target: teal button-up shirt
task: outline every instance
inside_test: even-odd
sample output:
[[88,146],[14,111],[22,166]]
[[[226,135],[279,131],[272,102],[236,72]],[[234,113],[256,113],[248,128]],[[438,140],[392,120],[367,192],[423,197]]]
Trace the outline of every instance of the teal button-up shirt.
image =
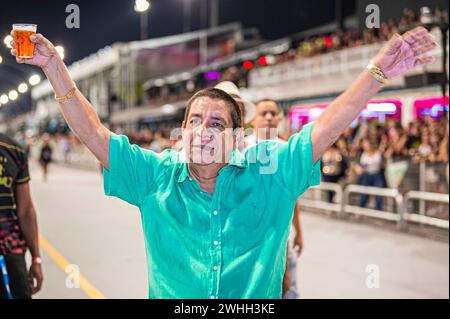
[[214,194],[203,191],[195,180],[190,177],[185,160],[179,151],[167,150],[159,154],[131,145],[126,137],[111,133],[110,145],[109,172],[104,168],[104,188],[107,195],[118,197],[140,208],[145,241],[148,269],[149,298],[281,298],[282,284],[286,261],[286,245],[296,200],[307,188],[320,183],[320,163],[313,164],[311,138],[312,122],[290,138],[288,142],[264,141],[251,148],[243,155],[235,149],[229,164],[219,171]]

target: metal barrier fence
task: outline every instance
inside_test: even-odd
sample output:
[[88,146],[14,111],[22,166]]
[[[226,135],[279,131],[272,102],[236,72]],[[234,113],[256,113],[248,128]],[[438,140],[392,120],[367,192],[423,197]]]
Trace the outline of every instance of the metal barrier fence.
[[436,202],[440,203],[449,204],[449,194],[443,194],[427,192],[419,191],[409,191],[405,194],[404,198],[406,210],[405,211],[405,216],[406,220],[428,225],[434,226],[442,228],[449,229],[449,221],[434,217],[426,216],[425,209],[420,208],[419,213],[409,213],[408,208],[407,202],[411,200],[418,200],[423,203],[428,202]]
[[323,182],[318,186],[312,188],[320,190],[333,192],[335,194],[334,199],[335,203],[324,202],[322,201],[318,201],[317,198],[312,199],[304,198],[301,199],[301,205],[309,208],[320,209],[324,209],[329,211],[333,211],[339,213],[342,211],[342,202],[343,190],[341,185],[334,183]]
[[[402,230],[406,229],[404,214],[405,211],[403,197],[397,189],[372,187],[357,185],[348,185],[344,190],[344,194],[342,206],[342,213],[351,213],[374,218],[378,218],[397,222],[398,229]],[[349,198],[351,193],[355,193],[363,195],[379,196],[394,199],[395,203],[395,212],[382,211],[358,206],[350,204]]]
[[[415,200],[426,202],[433,202],[449,204],[449,199],[448,194],[435,193],[419,191],[409,191],[402,195],[397,189],[389,188],[382,188],[356,185],[352,185],[343,186],[339,184],[322,182],[318,187],[313,187],[309,193],[312,197],[303,197],[299,200],[299,204],[303,207],[335,212],[341,217],[350,214],[360,215],[368,217],[396,222],[398,230],[406,231],[409,222],[433,226],[446,229],[449,229],[449,221],[444,219],[428,216],[423,213],[413,213],[408,210],[407,205],[408,201]],[[395,204],[393,211],[379,210],[357,206],[351,203],[350,198],[351,194],[356,194],[374,196],[379,196],[387,198],[392,198]],[[323,201],[320,193],[321,191],[332,192],[335,194],[333,203]]]

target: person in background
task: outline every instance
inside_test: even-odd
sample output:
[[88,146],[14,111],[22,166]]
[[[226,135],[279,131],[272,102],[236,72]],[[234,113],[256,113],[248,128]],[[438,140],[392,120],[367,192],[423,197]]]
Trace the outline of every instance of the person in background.
[[421,142],[420,131],[420,123],[418,122],[413,122],[409,124],[407,141],[406,142],[405,147],[407,148],[408,152],[409,155],[412,156],[416,153],[419,147]]
[[39,161],[42,168],[43,174],[43,181],[47,183],[48,173],[48,167],[49,165],[52,161],[52,153],[53,151],[51,146],[50,145],[50,138],[48,134],[44,134],[43,139],[43,145],[40,151],[40,154]]
[[[334,183],[338,183],[342,178],[346,176],[346,171],[348,168],[348,162],[346,158],[342,153],[338,147],[338,141],[325,152],[322,158],[322,180],[325,182]],[[327,191],[327,201],[331,203],[333,202],[334,193],[331,191]]]
[[[363,147],[363,151],[360,158],[359,163],[357,166],[357,171],[360,176],[359,180],[359,184],[365,186],[381,187],[385,187],[385,180],[383,175],[384,161],[383,155],[376,147],[373,143],[366,138],[362,143]],[[377,210],[382,210],[383,206],[383,200],[381,196],[376,196],[375,198]],[[365,207],[367,203],[368,199],[368,195],[361,195],[360,200],[360,206]]]
[[[287,256],[286,261],[286,268],[283,280],[283,289],[282,294],[284,299],[297,299],[299,295],[297,283],[297,262],[303,248],[303,238],[300,217],[300,212],[298,202],[294,208],[294,212],[286,252]],[[270,99],[264,99],[256,103],[256,111],[252,123],[254,130],[254,134],[247,137],[246,142],[246,147],[252,147],[262,141],[270,139],[274,139],[284,143],[278,136],[272,136],[271,132],[278,134],[278,128],[280,124],[281,113],[281,109],[275,101]]]
[[390,159],[395,162],[396,161],[403,159],[406,154],[405,151],[405,147],[407,140],[407,135],[403,134],[403,130],[400,124],[398,124],[388,129],[387,138],[387,147],[384,155],[386,159]]
[[70,153],[71,149],[71,144],[68,136],[64,135],[63,134],[61,141],[61,147],[63,152],[64,160],[65,163],[68,163]]
[[154,135],[154,138],[150,145],[149,149],[157,153],[160,153],[163,149],[163,139],[162,132],[160,131],[156,131]]
[[441,142],[439,148],[439,152],[438,161],[449,164],[449,127],[448,122],[446,126],[446,131],[444,137]]
[[[28,163],[24,148],[20,146],[6,135],[0,134],[0,255],[4,256],[8,277],[9,285],[13,299],[29,299],[41,289],[43,278],[38,240],[38,230],[36,213],[30,193]],[[0,299],[7,299],[6,285],[3,278],[0,274]],[[31,267],[27,270],[25,255],[28,247],[32,257]]]

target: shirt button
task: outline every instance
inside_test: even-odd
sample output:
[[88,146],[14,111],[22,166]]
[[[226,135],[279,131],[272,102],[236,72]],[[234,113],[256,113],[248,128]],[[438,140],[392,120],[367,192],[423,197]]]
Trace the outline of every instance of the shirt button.
[[212,268],[216,271],[219,269],[217,268],[219,267],[215,266]]
[[220,243],[218,241],[214,241],[214,245],[216,246]]
[[214,211],[213,214],[217,216],[218,215],[218,211]]

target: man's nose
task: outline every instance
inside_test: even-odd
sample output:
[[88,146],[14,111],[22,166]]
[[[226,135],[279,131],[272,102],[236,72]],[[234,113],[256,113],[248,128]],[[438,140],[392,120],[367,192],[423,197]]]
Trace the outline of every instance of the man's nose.
[[210,134],[209,130],[210,131],[206,125],[202,123],[202,124],[194,128],[194,137],[201,140],[205,140],[209,139],[211,134]]

